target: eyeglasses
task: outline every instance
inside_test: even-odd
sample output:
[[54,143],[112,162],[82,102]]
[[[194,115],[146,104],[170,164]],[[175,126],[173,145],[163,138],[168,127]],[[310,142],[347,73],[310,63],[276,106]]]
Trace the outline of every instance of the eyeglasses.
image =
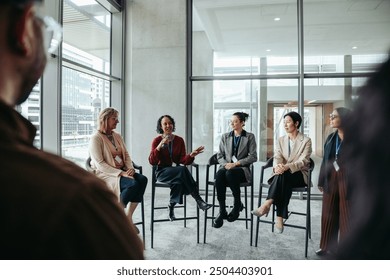
[[50,16],[44,16],[36,15],[36,18],[39,19],[42,23],[44,27],[44,45],[47,50],[49,54],[54,54],[62,40],[62,28],[60,24]]
[[332,120],[339,117],[339,116],[332,114],[331,115],[330,113],[329,118]]
[[[35,3],[35,18],[42,23],[43,30],[43,34],[44,46],[50,54],[54,54],[60,44],[62,40],[62,27],[56,20],[49,16],[44,16],[45,12],[44,11],[44,6],[40,3]],[[24,7],[23,3],[19,5],[15,2],[15,9],[18,10],[23,11]]]

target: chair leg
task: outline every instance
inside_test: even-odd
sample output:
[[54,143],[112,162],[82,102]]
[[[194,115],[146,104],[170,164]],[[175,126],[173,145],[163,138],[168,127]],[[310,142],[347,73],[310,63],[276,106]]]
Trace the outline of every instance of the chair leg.
[[[251,213],[250,218],[250,246],[252,246],[253,242],[253,216]],[[250,212],[253,208],[254,204],[254,198],[253,187],[253,183],[251,187],[250,202]],[[246,215],[248,210],[249,209],[246,209]]]
[[[208,210],[207,208],[204,212],[204,230],[203,243],[206,243],[207,225],[208,211]],[[208,203],[208,185],[206,181],[205,197],[205,202]]]
[[[259,226],[260,222],[260,218],[258,216],[256,219],[256,226],[255,243],[255,247],[259,246],[258,245]],[[262,193],[262,187],[260,184],[259,189],[258,203],[257,207],[260,207],[261,203]]]
[[184,227],[186,227],[186,223],[187,211],[187,205],[186,196],[184,196]]
[[248,229],[248,201],[247,197],[248,199],[247,192],[247,187],[245,187],[245,217],[246,229]]
[[145,243],[146,245],[145,234],[145,222],[144,205],[144,200],[142,197],[141,206],[141,213],[142,229],[142,235],[143,237],[144,251],[146,246]]
[[154,211],[155,203],[154,205],[155,199],[155,187],[156,186],[152,185],[152,189],[151,206],[151,223],[150,227],[151,233],[151,248],[153,248],[154,229]]
[[213,199],[212,214],[211,225],[212,227],[215,217],[215,209],[216,193],[216,189],[214,185],[213,190]]
[[197,243],[200,243],[200,224],[199,213],[199,209],[200,208],[196,207],[197,215],[197,220],[196,218],[197,222]]

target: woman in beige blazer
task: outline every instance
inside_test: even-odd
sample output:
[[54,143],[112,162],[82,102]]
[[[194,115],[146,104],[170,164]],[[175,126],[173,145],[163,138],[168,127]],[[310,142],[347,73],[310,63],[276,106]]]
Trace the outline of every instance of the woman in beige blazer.
[[[117,196],[119,201],[125,206],[130,203],[128,214],[129,221],[133,223],[132,216],[139,202],[141,202],[144,194],[147,183],[147,177],[135,172],[131,159],[121,136],[113,130],[119,122],[118,118],[119,112],[113,108],[106,108],[100,112],[99,119],[99,129],[92,137],[90,141],[89,151],[91,158],[91,166],[97,176],[105,181],[107,185]],[[134,224],[135,229],[139,234],[139,231]]]
[[277,233],[283,233],[283,219],[288,218],[288,206],[292,193],[292,187],[296,187],[308,184],[308,171],[310,164],[310,158],[312,151],[312,146],[311,139],[303,135],[299,130],[302,120],[301,116],[295,112],[290,112],[284,115],[284,125],[287,135],[280,137],[277,143],[273,163],[273,173],[271,177],[268,181],[270,185],[266,201],[258,208],[251,212],[258,217],[268,214],[272,204],[276,205],[277,218],[275,227]]

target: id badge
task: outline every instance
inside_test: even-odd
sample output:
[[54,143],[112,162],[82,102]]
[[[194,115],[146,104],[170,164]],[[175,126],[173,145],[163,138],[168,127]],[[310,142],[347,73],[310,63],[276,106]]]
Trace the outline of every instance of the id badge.
[[119,164],[123,163],[122,162],[121,158],[117,155],[114,159],[115,159],[115,161]]
[[235,163],[239,160],[235,157],[237,156],[233,156],[232,158],[232,162]]
[[334,169],[335,167],[336,172],[338,172],[340,168],[337,162],[338,161],[334,161],[333,163]]

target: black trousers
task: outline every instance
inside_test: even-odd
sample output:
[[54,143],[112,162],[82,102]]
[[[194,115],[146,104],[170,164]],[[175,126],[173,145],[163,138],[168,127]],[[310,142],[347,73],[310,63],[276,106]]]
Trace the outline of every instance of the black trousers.
[[267,199],[273,199],[276,207],[277,216],[282,217],[286,219],[288,216],[288,206],[292,193],[292,187],[301,187],[306,185],[304,181],[303,175],[300,171],[293,173],[287,171],[282,174],[273,176],[268,182],[270,186],[268,193]]
[[241,194],[240,189],[240,183],[246,182],[245,174],[243,168],[236,167],[228,170],[224,168],[219,169],[216,175],[215,181],[215,185],[217,192],[217,198],[220,204],[225,205],[226,195],[226,188],[230,186],[234,199],[235,203],[239,203]]
[[183,166],[173,166],[171,167],[165,167],[156,171],[156,177],[159,181],[170,185],[171,190],[170,193],[170,203],[176,203],[183,204],[183,195],[191,194],[198,191],[197,188],[196,183],[187,167]]

